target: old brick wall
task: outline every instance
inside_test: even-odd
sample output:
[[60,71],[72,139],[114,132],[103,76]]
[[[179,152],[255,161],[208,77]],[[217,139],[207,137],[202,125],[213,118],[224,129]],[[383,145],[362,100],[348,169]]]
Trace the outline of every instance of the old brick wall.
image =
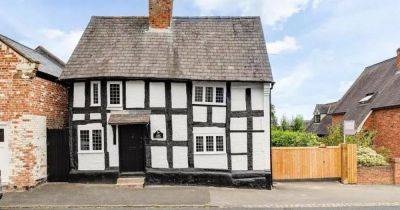
[[358,174],[357,180],[358,178],[358,184],[385,184],[389,185],[394,183],[393,168],[390,164],[389,166],[365,167],[358,167],[357,176]]
[[332,125],[334,125],[341,124],[343,121],[344,115],[340,114],[341,115],[332,115]]

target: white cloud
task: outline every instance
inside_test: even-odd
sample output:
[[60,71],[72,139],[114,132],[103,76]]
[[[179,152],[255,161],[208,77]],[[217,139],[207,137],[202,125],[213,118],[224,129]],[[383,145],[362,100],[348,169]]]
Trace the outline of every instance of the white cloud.
[[267,47],[269,55],[270,54],[280,54],[286,52],[290,52],[298,50],[300,48],[298,44],[296,39],[294,37],[286,36],[281,40],[275,41],[276,42],[267,43]]
[[261,16],[264,24],[270,25],[274,25],[283,22],[290,17],[295,14],[307,8],[307,6],[311,4],[313,8],[317,7],[320,1],[321,0],[278,0],[280,1],[272,0],[239,0],[241,1],[233,0],[194,0],[195,5],[198,7],[203,15],[233,15],[232,13],[237,14],[235,13],[239,12],[243,15],[256,16]]

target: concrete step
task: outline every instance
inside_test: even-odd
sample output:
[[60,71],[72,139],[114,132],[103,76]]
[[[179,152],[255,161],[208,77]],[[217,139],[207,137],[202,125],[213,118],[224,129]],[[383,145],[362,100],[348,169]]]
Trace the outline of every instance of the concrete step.
[[119,177],[117,181],[117,186],[127,186],[137,188],[143,188],[144,186],[145,178],[143,177]]

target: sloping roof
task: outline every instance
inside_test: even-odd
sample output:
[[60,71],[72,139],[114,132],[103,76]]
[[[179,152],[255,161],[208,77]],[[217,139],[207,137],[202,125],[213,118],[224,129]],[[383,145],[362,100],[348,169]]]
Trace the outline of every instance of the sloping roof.
[[334,111],[336,107],[338,102],[331,102],[333,103],[321,104],[317,104],[315,108],[314,113],[315,114],[319,113],[320,114],[325,114],[326,116],[321,119],[320,123],[315,123],[314,120],[311,120],[306,129],[309,132],[311,132],[316,134],[320,136],[323,136],[328,134],[329,127],[332,125],[332,114]]
[[[52,54],[50,56],[48,51],[43,48],[44,47],[36,48],[39,50],[34,50],[9,38],[0,34],[0,41],[1,41],[10,47],[22,56],[26,58],[32,62],[40,63],[38,71],[51,75],[58,78],[61,74],[64,64],[62,61]],[[44,50],[46,51],[48,55],[44,55]]]
[[317,104],[315,108],[314,113],[325,114],[332,114],[334,110],[335,110],[338,102],[331,102],[333,103],[321,104]]
[[148,17],[92,17],[78,45],[74,51],[60,79],[72,79],[98,77],[119,77],[197,80],[257,81],[268,82],[273,81],[260,18],[256,17],[174,17],[171,28],[162,31],[149,29],[148,22]]
[[[344,114],[344,120],[355,120],[356,124],[358,128],[371,111],[375,109],[378,109],[400,105],[400,76],[399,71],[396,67],[396,58],[392,58],[366,68],[352,86],[343,97],[334,112],[334,114]],[[369,94],[373,94],[372,99],[366,103],[358,102]]]

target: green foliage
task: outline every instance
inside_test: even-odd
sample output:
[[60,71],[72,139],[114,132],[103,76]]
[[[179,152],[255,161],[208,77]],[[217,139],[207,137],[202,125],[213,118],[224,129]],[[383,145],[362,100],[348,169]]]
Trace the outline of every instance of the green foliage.
[[293,131],[305,131],[305,125],[303,117],[300,115],[297,116],[293,119],[291,123],[291,127]]
[[279,127],[278,126],[278,120],[276,116],[276,110],[274,105],[271,105],[271,124],[273,128]]
[[282,116],[282,118],[280,122],[280,126],[281,130],[286,131],[287,131],[291,130],[291,126],[290,123],[286,117],[287,116]]
[[320,138],[320,142],[326,145],[327,146],[336,146],[343,142],[343,134],[342,127],[340,126],[333,126],[329,128],[328,135],[322,138]]
[[[359,146],[366,147],[371,147],[372,145],[373,140],[376,134],[376,132],[370,131],[361,131],[356,134],[357,135],[351,136],[346,136],[346,143],[355,144]],[[338,125],[329,128],[328,134],[327,136],[320,139],[320,142],[328,146],[336,146],[340,144],[340,143],[344,143],[343,132],[342,126]]]
[[299,132],[284,130],[279,130],[275,129],[273,130],[272,131],[272,145],[276,147],[304,147],[319,146],[320,144],[318,141],[318,137],[315,135],[310,133],[304,132]]
[[388,162],[387,162],[385,157],[379,154],[374,150],[371,148],[367,147],[359,146],[357,150],[357,153],[358,165],[363,166],[369,167],[374,166],[383,166],[388,165]]

